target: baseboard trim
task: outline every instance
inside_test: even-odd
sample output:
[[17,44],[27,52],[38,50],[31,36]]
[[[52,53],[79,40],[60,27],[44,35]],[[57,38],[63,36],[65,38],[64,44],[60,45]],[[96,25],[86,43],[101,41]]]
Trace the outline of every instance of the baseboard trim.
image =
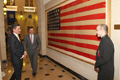
[[43,58],[47,58],[55,63],[61,67],[75,76],[82,80],[89,80],[87,79],[81,75],[68,68],[60,63],[54,60],[48,56],[47,55],[43,55],[39,54],[39,56]]
[[43,55],[39,54],[40,57],[43,58],[47,57],[47,55]]

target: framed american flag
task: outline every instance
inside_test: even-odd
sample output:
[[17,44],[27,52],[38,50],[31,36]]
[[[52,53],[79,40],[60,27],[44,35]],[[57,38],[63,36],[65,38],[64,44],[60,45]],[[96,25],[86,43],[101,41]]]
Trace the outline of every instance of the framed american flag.
[[108,22],[107,19],[106,15],[108,14],[106,6],[106,0],[77,0],[75,1],[70,3],[63,6],[61,6],[55,9],[52,9],[48,11],[46,11],[47,13],[47,38],[48,44],[47,46],[52,49],[56,50],[65,54],[81,60],[85,61],[89,63],[94,64],[96,59],[96,51],[98,48],[99,43],[100,39],[97,38],[96,33],[96,29],[97,25],[101,24],[105,24]]

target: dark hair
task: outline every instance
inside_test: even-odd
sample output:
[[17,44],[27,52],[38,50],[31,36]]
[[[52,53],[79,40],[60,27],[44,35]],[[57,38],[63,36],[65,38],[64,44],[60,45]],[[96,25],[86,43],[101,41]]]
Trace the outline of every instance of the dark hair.
[[108,32],[108,26],[105,24],[100,24],[99,27],[100,25],[100,29],[103,29],[107,34]]
[[18,25],[19,26],[21,25],[17,24],[13,24],[12,27],[12,29],[16,29]]
[[31,29],[33,29],[33,27],[28,27],[28,31]]

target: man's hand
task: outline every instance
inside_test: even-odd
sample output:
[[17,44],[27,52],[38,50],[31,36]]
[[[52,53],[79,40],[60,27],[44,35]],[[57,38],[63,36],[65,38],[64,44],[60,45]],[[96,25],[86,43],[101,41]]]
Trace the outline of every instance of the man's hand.
[[27,55],[27,52],[24,52],[24,55]]
[[95,69],[99,71],[99,68],[97,68]]
[[99,68],[95,68],[93,69],[97,72],[99,72]]
[[23,59],[25,59],[27,55],[27,52],[24,52],[24,56]]

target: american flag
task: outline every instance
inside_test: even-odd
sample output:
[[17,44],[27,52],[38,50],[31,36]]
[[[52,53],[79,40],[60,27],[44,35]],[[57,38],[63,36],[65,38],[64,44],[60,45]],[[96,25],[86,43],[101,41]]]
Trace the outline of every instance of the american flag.
[[99,41],[96,35],[96,28],[98,24],[105,24],[106,18],[106,6],[105,8],[106,3],[105,0],[77,0],[61,7],[60,8],[60,30],[49,30],[48,33],[48,46],[51,47],[58,49],[60,49],[64,51],[70,52],[79,55],[77,56],[82,56],[92,60],[96,60],[96,50],[98,49]]

